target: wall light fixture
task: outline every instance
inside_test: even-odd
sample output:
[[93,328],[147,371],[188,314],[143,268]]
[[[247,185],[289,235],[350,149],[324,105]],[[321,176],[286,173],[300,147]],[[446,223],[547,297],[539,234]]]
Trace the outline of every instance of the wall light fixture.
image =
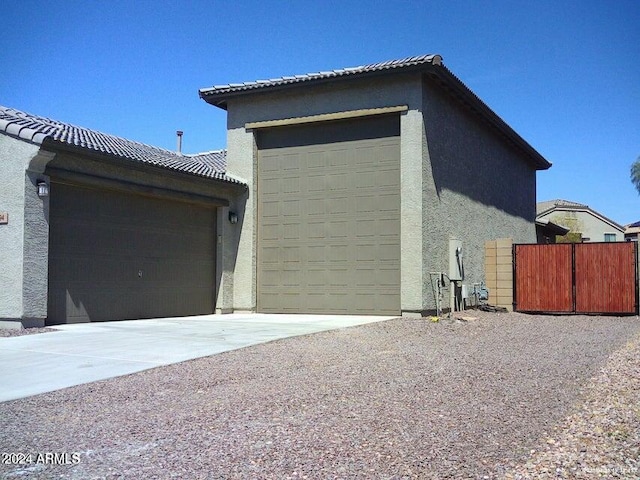
[[38,180],[40,181],[37,181],[37,193],[39,197],[45,197],[49,196],[49,187],[46,181],[42,180]]

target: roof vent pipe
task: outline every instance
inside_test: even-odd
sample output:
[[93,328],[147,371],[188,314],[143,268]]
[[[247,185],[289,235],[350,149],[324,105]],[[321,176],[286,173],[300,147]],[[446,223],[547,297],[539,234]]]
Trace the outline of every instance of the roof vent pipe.
[[182,145],[182,141],[183,131],[178,130],[177,132],[176,130],[177,140],[177,153],[181,154]]

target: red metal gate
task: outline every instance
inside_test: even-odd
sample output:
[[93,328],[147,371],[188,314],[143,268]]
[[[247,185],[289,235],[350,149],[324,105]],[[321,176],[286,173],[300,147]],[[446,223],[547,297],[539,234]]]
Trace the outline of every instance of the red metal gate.
[[636,314],[638,311],[637,246],[635,242],[606,243],[562,244],[546,245],[514,245],[514,310],[524,312]]

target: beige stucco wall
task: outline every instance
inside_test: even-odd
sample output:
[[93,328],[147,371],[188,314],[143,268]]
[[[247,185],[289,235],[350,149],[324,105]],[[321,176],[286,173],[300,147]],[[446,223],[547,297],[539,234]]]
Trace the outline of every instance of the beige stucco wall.
[[[427,146],[423,174],[423,197],[424,271],[426,277],[429,271],[449,271],[449,238],[453,237],[462,241],[465,276],[463,283],[470,285],[485,281],[484,262],[484,246],[486,241],[505,237],[512,238],[514,243],[535,243],[536,172],[519,151],[505,143],[505,139],[455,100],[427,81],[424,87],[424,112]],[[430,283],[424,290],[425,309],[434,309],[435,302]]]
[[484,241],[508,236],[518,243],[535,242],[535,169],[523,160],[520,152],[506,145],[501,136],[428,81],[424,83],[420,74],[405,74],[345,82],[247,95],[228,100],[228,173],[245,181],[249,186],[240,235],[233,279],[233,310],[256,310],[256,165],[257,153],[254,132],[245,128],[246,123],[373,108],[406,105],[409,109],[401,115],[401,305],[403,313],[422,312],[435,308],[429,271],[449,271],[448,245],[450,236],[463,241],[466,278],[464,284],[484,281]]
[[0,226],[0,252],[2,252],[2,267],[0,271],[0,321],[20,322],[26,325],[43,325],[46,316],[47,300],[48,242],[48,198],[40,198],[37,194],[37,180],[48,180],[42,173],[43,167],[52,156],[46,152],[42,152],[37,145],[0,134],[0,176],[2,180],[0,191],[0,211],[8,213],[10,223]]

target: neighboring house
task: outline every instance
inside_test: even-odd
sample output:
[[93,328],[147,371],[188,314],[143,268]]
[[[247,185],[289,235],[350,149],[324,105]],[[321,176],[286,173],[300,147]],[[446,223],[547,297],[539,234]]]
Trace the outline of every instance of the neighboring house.
[[569,236],[572,241],[585,242],[608,242],[625,241],[624,227],[592,209],[586,205],[565,200],[558,199],[538,203],[536,221],[548,221],[569,228]]
[[535,242],[536,171],[549,168],[550,164],[479,99],[443,65],[439,55],[429,55],[353,68],[201,89],[203,100],[228,112],[227,151],[188,156],[8,109],[0,108],[0,176],[0,221],[8,213],[8,223],[0,226],[0,245],[7,259],[0,274],[0,318],[36,324],[239,311],[291,313],[386,314],[420,315],[435,308],[432,272],[455,273],[454,264],[463,272],[462,284],[484,281],[484,241],[507,236],[520,243]]
[[547,219],[536,219],[535,223],[536,227],[537,244],[555,244],[558,236],[564,236],[569,233],[570,229],[552,222]]
[[624,237],[626,241],[638,241],[638,236],[640,232],[640,221],[633,223],[625,226]]

